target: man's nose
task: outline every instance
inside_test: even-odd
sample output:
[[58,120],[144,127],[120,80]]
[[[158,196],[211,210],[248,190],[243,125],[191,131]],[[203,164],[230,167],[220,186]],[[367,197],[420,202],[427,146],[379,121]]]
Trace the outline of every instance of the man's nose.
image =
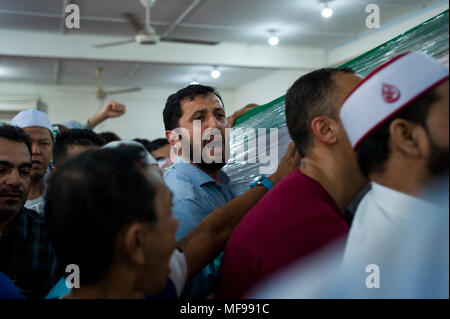
[[40,148],[38,144],[39,143],[32,143],[32,154],[34,154],[39,155],[40,153]]
[[19,171],[17,169],[13,169],[8,176],[7,181],[6,181],[8,185],[17,186],[21,185],[22,183],[22,179],[21,179]]
[[219,120],[213,115],[212,115],[208,117],[208,120],[206,124],[207,124],[207,128],[219,128],[220,126],[221,125]]

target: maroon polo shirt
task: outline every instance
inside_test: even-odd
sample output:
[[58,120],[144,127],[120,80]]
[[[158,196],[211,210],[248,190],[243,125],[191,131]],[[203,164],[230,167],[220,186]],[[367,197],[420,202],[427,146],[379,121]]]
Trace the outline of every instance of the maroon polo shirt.
[[235,229],[227,243],[222,263],[216,294],[216,298],[242,298],[256,283],[280,270],[295,261],[317,251],[338,238],[347,235],[349,228],[332,197],[328,193],[318,182],[297,170],[287,176],[271,190],[248,212]]

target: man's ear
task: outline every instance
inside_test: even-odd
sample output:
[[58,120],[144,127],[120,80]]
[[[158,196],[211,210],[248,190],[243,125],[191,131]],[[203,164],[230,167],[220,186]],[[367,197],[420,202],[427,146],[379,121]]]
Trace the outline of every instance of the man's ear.
[[311,126],[313,132],[317,139],[326,144],[336,144],[339,140],[337,133],[337,125],[336,121],[328,117],[317,117],[313,119]]
[[398,150],[407,156],[416,158],[421,157],[426,157],[427,150],[429,149],[427,133],[423,127],[419,125],[406,120],[404,119],[398,118],[393,120],[389,127],[390,139],[391,147]]
[[169,142],[171,146],[174,146],[177,142],[179,140],[175,139],[176,134],[173,134],[172,130],[167,130],[165,133],[166,138],[168,142]]
[[124,249],[127,256],[132,263],[139,265],[143,265],[146,263],[145,244],[144,246],[146,233],[144,229],[145,225],[141,223],[133,223],[127,227],[124,232],[123,239]]

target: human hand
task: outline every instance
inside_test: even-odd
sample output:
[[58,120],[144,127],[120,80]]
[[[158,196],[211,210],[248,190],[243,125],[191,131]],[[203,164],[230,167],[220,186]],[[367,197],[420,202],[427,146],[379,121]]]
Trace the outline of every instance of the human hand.
[[256,104],[249,104],[244,107],[240,109],[235,112],[230,116],[229,116],[227,120],[228,120],[229,127],[233,127],[236,120],[252,109],[258,106],[260,106]]
[[115,101],[110,101],[101,109],[100,113],[104,119],[118,117],[123,115],[126,111],[126,107],[125,105]]

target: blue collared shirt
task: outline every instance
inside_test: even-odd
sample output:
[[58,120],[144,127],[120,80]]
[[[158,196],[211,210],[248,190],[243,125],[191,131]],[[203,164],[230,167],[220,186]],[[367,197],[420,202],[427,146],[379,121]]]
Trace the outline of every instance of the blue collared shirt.
[[[218,183],[200,169],[193,165],[177,157],[177,163],[165,174],[165,182],[173,193],[173,205],[172,210],[174,214],[179,221],[179,227],[176,234],[177,241],[181,239],[191,231],[209,214],[216,209],[222,206],[235,197],[230,187],[230,179],[222,170],[220,173],[220,183]],[[198,298],[202,298],[206,297],[213,292],[217,279],[223,253],[193,277],[186,285],[182,297]]]
[[172,212],[179,221],[179,227],[176,234],[177,241],[181,239],[197,226],[206,216],[216,209],[222,206],[235,197],[230,187],[230,179],[224,172],[220,171],[220,183],[218,183],[200,169],[187,162],[183,161],[174,165],[165,175],[165,183],[170,188],[173,193],[173,203]]

